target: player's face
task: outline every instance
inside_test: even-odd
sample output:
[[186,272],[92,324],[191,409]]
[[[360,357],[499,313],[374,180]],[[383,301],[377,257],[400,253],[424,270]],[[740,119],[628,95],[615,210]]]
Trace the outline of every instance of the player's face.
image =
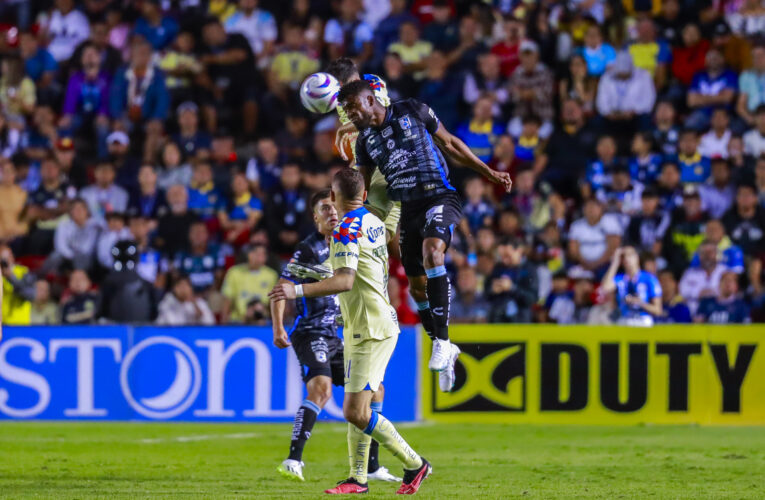
[[330,234],[338,222],[338,216],[337,211],[330,198],[329,197],[318,202],[314,210],[314,220],[319,231],[323,234]]
[[348,117],[358,130],[362,130],[368,128],[372,123],[374,116],[373,110],[374,108],[374,95],[370,92],[365,92],[361,94],[351,97],[344,102],[343,106]]

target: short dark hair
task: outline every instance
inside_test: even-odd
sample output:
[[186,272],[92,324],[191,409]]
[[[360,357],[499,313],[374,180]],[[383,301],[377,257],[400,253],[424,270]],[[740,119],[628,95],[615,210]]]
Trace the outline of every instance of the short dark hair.
[[364,179],[361,173],[351,168],[343,168],[336,173],[333,179],[333,187],[337,187],[342,197],[346,199],[351,199],[355,197],[364,190]]
[[317,204],[326,198],[330,198],[331,194],[331,188],[326,188],[318,191],[312,195],[310,202],[311,210],[315,210]]
[[328,66],[326,72],[338,79],[341,84],[348,83],[352,77],[359,74],[358,68],[353,60],[347,57],[341,57],[331,62]]
[[361,79],[363,80],[357,80],[346,84],[342,86],[338,94],[338,102],[342,103],[346,101],[350,98],[360,95],[365,91],[372,92],[372,89],[368,81]]

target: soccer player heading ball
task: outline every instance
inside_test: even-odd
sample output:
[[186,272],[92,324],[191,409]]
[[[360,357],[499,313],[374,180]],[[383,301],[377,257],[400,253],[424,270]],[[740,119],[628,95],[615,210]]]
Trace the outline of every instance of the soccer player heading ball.
[[[357,80],[344,85],[338,95],[338,103],[359,132],[355,147],[355,162],[369,189],[372,185],[377,170],[386,179],[388,199],[401,203],[400,243],[402,262],[417,302],[423,326],[434,341],[429,369],[440,372],[439,383],[442,391],[450,391],[454,384],[454,364],[460,352],[449,340],[448,330],[450,285],[444,264],[444,257],[452,238],[453,229],[461,219],[461,203],[455,189],[450,183],[447,162],[472,169],[494,183],[502,185],[509,193],[512,183],[509,174],[492,170],[471,152],[465,144],[446,130],[430,107],[413,99],[398,101],[386,107],[379,102],[369,81]],[[415,296],[415,290],[426,290],[425,298]]]
[[310,298],[337,294],[344,322],[344,382],[345,394],[343,413],[348,422],[349,478],[325,492],[334,494],[367,493],[368,455],[372,438],[376,440],[402,462],[404,469],[404,478],[398,494],[414,494],[432,470],[430,464],[411,448],[386,418],[370,408],[373,394],[380,388],[388,362],[395,348],[400,330],[394,308],[390,304],[387,292],[388,270],[388,256],[384,223],[364,207],[366,196],[364,179],[360,173],[351,169],[344,169],[337,173],[332,183],[332,200],[338,212],[340,222],[333,232],[330,247],[330,263],[335,273],[324,281],[295,285],[288,283],[277,284],[269,295],[275,301],[305,297]]

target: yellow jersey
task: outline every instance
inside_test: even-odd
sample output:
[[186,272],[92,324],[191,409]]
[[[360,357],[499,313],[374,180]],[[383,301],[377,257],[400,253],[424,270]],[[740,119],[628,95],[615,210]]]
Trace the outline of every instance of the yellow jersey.
[[232,321],[239,322],[244,321],[249,302],[256,298],[265,305],[269,303],[268,293],[278,281],[278,273],[265,265],[256,271],[250,270],[247,263],[231,266],[225,277],[222,288],[222,294],[232,302],[230,315]]
[[344,322],[344,341],[353,345],[369,339],[383,340],[399,333],[399,328],[396,313],[388,297],[387,289],[389,274],[385,224],[363,206],[344,215],[334,230],[330,247],[330,262],[333,269],[350,268],[356,272],[353,286],[351,290],[338,295],[342,315]]

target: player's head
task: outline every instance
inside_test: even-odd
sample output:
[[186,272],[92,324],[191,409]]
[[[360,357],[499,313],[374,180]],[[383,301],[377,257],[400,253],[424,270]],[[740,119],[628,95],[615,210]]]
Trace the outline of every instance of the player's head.
[[331,62],[326,71],[337,79],[342,86],[354,81],[360,80],[360,76],[358,68],[353,60],[347,57],[341,57]]
[[338,222],[338,214],[336,209],[332,202],[332,190],[328,188],[319,191],[314,194],[311,199],[311,204],[313,215],[313,219],[318,231],[324,235],[330,235]]
[[334,205],[337,210],[338,214],[345,213],[349,205],[361,205],[366,199],[366,194],[364,179],[360,172],[350,168],[343,168],[335,174],[332,182],[331,199]]
[[338,101],[343,107],[348,117],[358,130],[362,130],[367,128],[374,124],[375,112],[382,108],[382,118],[384,118],[384,108],[377,100],[374,95],[373,91],[368,82],[364,80],[357,80],[343,86],[339,92],[338,97]]

